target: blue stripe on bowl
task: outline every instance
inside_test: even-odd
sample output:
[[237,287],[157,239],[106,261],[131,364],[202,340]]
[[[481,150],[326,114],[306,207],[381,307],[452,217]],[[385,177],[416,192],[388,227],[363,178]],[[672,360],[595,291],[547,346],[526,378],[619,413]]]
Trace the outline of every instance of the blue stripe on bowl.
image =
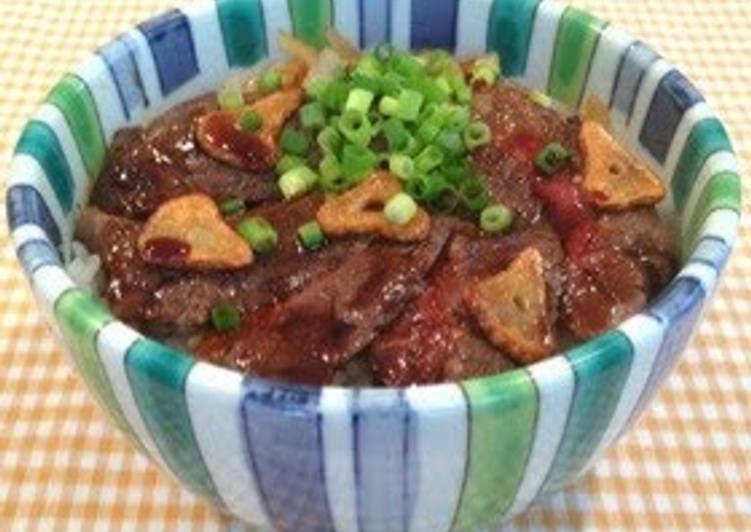
[[356,393],[353,415],[354,443],[358,525],[361,532],[384,530],[403,531],[407,529],[412,505],[409,486],[411,482],[410,457],[410,410],[401,392],[363,389]]
[[51,214],[48,206],[41,194],[29,184],[12,185],[7,192],[7,217],[10,228],[13,229],[25,224],[33,224],[41,227],[51,240],[55,246],[60,246],[62,242],[61,232]]
[[70,168],[59,141],[51,127],[46,123],[31,120],[22,133],[15,150],[15,154],[25,154],[34,158],[40,165],[46,178],[53,190],[58,202],[66,214],[70,212],[73,204],[73,190],[74,186]]
[[121,35],[114,40],[100,48],[97,52],[106,63],[118,92],[123,112],[127,120],[131,120],[137,111],[150,105],[149,101],[137,63],[135,53],[135,44],[129,35]]
[[359,0],[359,14],[360,40],[359,44],[361,48],[365,49],[391,40],[391,5],[393,0]]
[[139,29],[148,41],[157,69],[162,93],[165,97],[199,74],[193,37],[187,18],[180,10],[174,9],[138,25]]
[[637,96],[646,71],[660,56],[639,40],[630,45],[622,58],[618,68],[616,78],[608,105],[618,110],[630,121]]
[[[703,100],[702,96],[694,86],[677,70],[671,70],[661,80],[652,99],[647,115],[643,123],[639,138],[640,142],[651,155],[660,163],[664,163],[673,138],[681,120],[686,111]],[[657,59],[653,58],[652,63]]]
[[551,65],[554,53],[559,24],[565,9],[560,3],[543,0],[539,5],[535,13],[524,76],[521,82],[530,89],[541,91],[547,91]]
[[416,50],[427,48],[440,48],[452,51],[456,48],[456,25],[458,4],[457,0],[411,0],[411,47]]
[[724,269],[730,256],[731,248],[729,244],[722,238],[714,235],[708,235],[699,240],[691,255],[690,261],[703,263],[715,269],[718,273]]
[[333,530],[334,526],[329,506],[326,487],[322,426],[318,390],[249,379],[246,384],[241,405],[241,413],[251,467],[257,482],[266,513],[275,527],[282,530]]
[[652,370],[646,386],[638,401],[631,419],[630,424],[640,415],[684,349],[690,338],[693,329],[701,313],[705,296],[705,291],[698,279],[687,277],[677,277],[649,307],[646,313],[661,322],[666,331],[664,338],[654,362]]
[[58,250],[51,245],[49,241],[40,239],[34,239],[23,243],[16,252],[26,273],[29,277],[40,267],[48,265],[62,266],[62,258]]

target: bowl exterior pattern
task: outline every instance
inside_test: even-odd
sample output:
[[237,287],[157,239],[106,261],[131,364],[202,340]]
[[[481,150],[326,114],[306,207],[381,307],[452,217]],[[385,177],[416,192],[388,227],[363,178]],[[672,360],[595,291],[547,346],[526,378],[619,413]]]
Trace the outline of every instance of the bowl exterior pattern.
[[[525,509],[533,500],[575,479],[639,416],[682,352],[730,254],[740,213],[740,180],[729,137],[696,88],[667,61],[632,36],[581,11],[547,1],[519,0],[219,0],[165,13],[116,38],[70,72],[54,87],[21,135],[12,164],[6,203],[15,249],[41,307],[102,408],[137,447],[188,488],[225,510],[257,526],[289,530],[468,530],[492,526]],[[62,266],[72,239],[73,221],[102,165],[115,130],[150,119],[170,106],[214,88],[235,70],[277,55],[276,33],[285,29],[312,43],[321,43],[330,24],[364,48],[386,40],[406,48],[441,47],[463,55],[496,49],[502,56],[504,74],[576,108],[592,94],[606,103],[615,134],[664,180],[671,192],[664,209],[675,213],[684,263],[681,272],[649,308],[612,331],[553,359],[505,374],[454,384],[402,389],[307,388],[253,379],[205,363],[143,336],[115,319],[99,299],[73,283]]]

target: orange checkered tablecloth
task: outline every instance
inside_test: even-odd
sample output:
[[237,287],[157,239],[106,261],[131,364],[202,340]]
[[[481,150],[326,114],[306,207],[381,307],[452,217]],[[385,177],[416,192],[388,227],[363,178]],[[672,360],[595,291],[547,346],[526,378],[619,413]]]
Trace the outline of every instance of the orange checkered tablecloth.
[[[594,528],[725,529],[751,530],[751,323],[751,250],[751,224],[746,217],[734,257],[701,328],[679,366],[642,420],[586,477],[511,524],[516,529]],[[0,219],[0,529],[174,529],[178,527],[212,530],[231,528],[232,523],[182,489],[143,458],[108,423],[48,333],[10,249],[3,209]],[[696,82],[727,125],[746,170],[751,168],[751,0],[577,0],[572,3],[629,29],[677,64]],[[0,191],[13,145],[24,122],[56,79],[71,65],[99,45],[136,22],[179,3],[174,0],[0,0]]]

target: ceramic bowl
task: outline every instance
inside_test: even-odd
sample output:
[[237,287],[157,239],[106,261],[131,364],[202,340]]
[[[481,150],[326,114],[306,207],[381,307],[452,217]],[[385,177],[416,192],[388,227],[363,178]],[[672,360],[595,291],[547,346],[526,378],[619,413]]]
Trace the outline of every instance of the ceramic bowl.
[[[475,529],[495,526],[581,475],[640,416],[686,346],[729,256],[739,219],[740,187],[736,161],[726,131],[694,86],[675,67],[636,38],[577,9],[535,0],[219,0],[170,11],[143,23],[104,46],[67,74],[52,90],[23,131],[15,152],[7,196],[8,218],[15,248],[41,308],[103,410],[134,445],[191,491],[250,524],[285,530],[422,530]],[[462,55],[496,49],[502,57],[504,74],[575,108],[593,94],[606,104],[615,135],[665,181],[670,195],[660,208],[673,222],[682,253],[681,272],[645,311],[601,336],[547,361],[499,375],[458,383],[400,389],[309,388],[251,378],[203,362],[142,335],[114,318],[99,299],[74,283],[62,265],[71,252],[72,224],[101,168],[109,142],[117,129],[149,120],[171,106],[217,87],[233,72],[278,54],[277,31],[287,30],[310,42],[319,42],[330,24],[364,48],[386,40],[407,48],[442,47]]]

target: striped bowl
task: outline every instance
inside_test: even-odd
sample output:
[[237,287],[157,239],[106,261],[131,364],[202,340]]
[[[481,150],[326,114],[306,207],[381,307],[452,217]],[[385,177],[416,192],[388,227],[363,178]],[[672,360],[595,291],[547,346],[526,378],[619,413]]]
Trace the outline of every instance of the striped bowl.
[[[57,83],[25,128],[16,149],[7,196],[8,215],[15,248],[41,308],[98,402],[132,443],[186,487],[223,510],[260,527],[288,530],[420,530],[475,529],[495,526],[581,475],[640,415],[683,351],[730,253],[740,217],[740,179],[728,135],[695,87],[671,64],[634,37],[579,10],[534,0],[218,0],[168,12],[141,24],[101,48]],[[73,222],[102,166],[108,144],[117,129],[151,119],[173,105],[217,87],[234,71],[277,54],[276,32],[288,29],[309,42],[320,43],[329,24],[363,47],[388,40],[403,48],[443,47],[463,55],[492,49],[502,54],[504,74],[576,108],[590,94],[606,101],[616,136],[666,181],[670,194],[660,209],[673,220],[683,259],[681,272],[645,311],[598,338],[544,362],[503,374],[459,383],[401,389],[308,388],[252,378],[205,363],[144,336],[114,318],[98,298],[74,284],[62,266],[70,254]]]

